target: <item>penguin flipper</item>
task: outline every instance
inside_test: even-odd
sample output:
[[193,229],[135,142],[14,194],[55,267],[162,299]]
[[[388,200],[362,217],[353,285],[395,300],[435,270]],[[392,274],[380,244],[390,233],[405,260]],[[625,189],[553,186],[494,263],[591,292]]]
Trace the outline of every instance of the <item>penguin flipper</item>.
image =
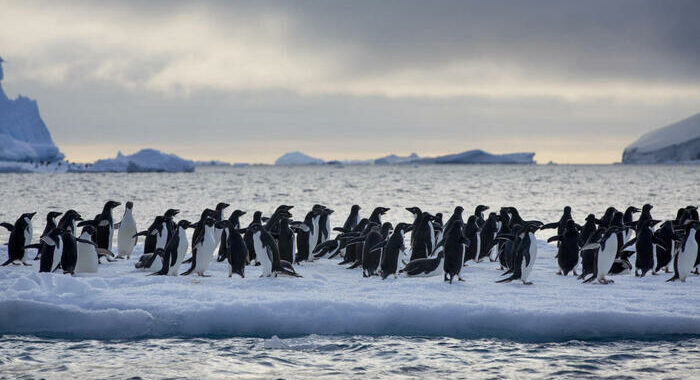
[[185,276],[191,274],[194,270],[196,266],[196,252],[193,252],[191,259],[191,267],[186,271],[180,274],[183,276]]
[[13,260],[14,259],[8,258],[8,260],[2,264],[0,266],[6,266],[10,264]]
[[558,241],[562,238],[560,236],[556,235],[554,236],[553,236],[547,239],[547,241],[548,243],[556,241]]
[[499,283],[507,283],[513,281],[515,279],[515,275],[513,275],[507,278],[496,281],[494,282]]
[[559,226],[559,222],[554,222],[552,223],[545,224],[539,229],[549,229],[558,228]]
[[14,230],[14,226],[13,225],[9,223],[3,222],[4,223],[0,223],[0,227],[1,226],[5,228],[9,231],[12,232]]

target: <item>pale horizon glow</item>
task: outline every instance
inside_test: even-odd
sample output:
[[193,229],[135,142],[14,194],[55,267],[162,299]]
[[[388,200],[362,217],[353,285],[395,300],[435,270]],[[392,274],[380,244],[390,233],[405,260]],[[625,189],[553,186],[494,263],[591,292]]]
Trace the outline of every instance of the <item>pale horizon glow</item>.
[[697,25],[698,2],[618,1],[488,2],[451,1],[355,2],[172,2],[0,1],[0,54],[5,59],[3,87],[10,98],[21,94],[35,99],[56,143],[71,161],[84,162],[150,147],[192,159],[271,163],[284,152],[298,151],[324,159],[368,159],[390,154],[431,156],[481,148],[492,153],[535,152],[538,163],[618,163],[624,147],[647,132],[700,112],[700,29]]

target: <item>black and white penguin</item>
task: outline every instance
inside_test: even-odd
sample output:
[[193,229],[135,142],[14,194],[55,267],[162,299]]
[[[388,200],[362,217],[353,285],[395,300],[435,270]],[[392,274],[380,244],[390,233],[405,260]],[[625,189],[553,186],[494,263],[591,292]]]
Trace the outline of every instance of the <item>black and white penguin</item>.
[[253,237],[253,241],[261,263],[262,271],[261,277],[268,277],[282,275],[294,277],[301,277],[294,269],[291,263],[281,260],[276,242],[270,233],[265,230],[262,225],[256,225],[250,227]]
[[557,274],[566,276],[571,271],[573,271],[573,275],[577,276],[575,268],[577,266],[579,259],[579,235],[577,226],[573,219],[568,219],[562,235],[557,235],[552,237],[547,240],[548,242],[557,241],[559,244],[558,251],[556,257],[559,269]]
[[600,226],[605,227],[609,227],[612,221],[614,215],[617,211],[617,209],[616,208],[611,206],[607,208],[600,220],[597,220],[597,224]]
[[114,231],[114,223],[112,211],[122,203],[111,200],[106,202],[101,213],[95,218],[96,225],[95,242],[99,248],[108,249],[106,250],[112,251],[112,242]]
[[[562,216],[558,222],[550,223],[543,225],[541,229],[545,229],[556,228],[557,230],[556,236],[563,236],[565,230],[567,225],[568,220],[573,220],[571,213],[572,210],[570,206],[565,206],[563,212]],[[561,242],[557,241],[557,246],[558,248]]]
[[293,262],[294,258],[295,248],[295,234],[290,226],[289,219],[285,217],[280,219],[280,223],[278,241],[278,247],[281,260],[284,260],[289,262]]
[[634,254],[634,252],[628,251],[624,251],[619,253],[617,258],[615,259],[611,268],[608,274],[613,275],[621,275],[630,274],[633,268],[632,264],[629,260],[629,257]]
[[117,244],[118,242],[117,253],[117,257],[129,259],[137,242],[138,237],[133,236],[138,232],[135,219],[133,215],[133,202],[127,201],[125,205],[125,209],[124,214],[121,220],[117,225],[118,231]]
[[[364,239],[361,262],[363,277],[369,277],[376,274],[381,260],[381,249],[386,241],[386,235],[383,234],[382,228],[374,227]],[[386,224],[382,227],[387,228],[387,233],[391,227],[390,223],[384,223]],[[384,227],[388,224],[388,227]]]
[[465,265],[470,260],[476,261],[479,256],[479,251],[481,247],[480,240],[479,227],[477,223],[477,218],[475,215],[471,215],[468,219],[463,228],[463,234],[471,243],[467,248],[465,252],[464,263]]
[[[245,268],[248,255],[245,243],[241,235],[230,220],[226,220],[221,222],[228,229],[229,233],[227,236],[226,248],[227,246],[226,258],[229,265],[229,270],[228,274],[230,278],[234,273],[239,275],[242,279],[245,277]],[[280,221],[284,224],[283,220]]]
[[360,220],[359,212],[362,208],[358,205],[353,205],[349,214],[342,228],[346,232],[352,231],[358,224]]
[[324,242],[328,241],[330,234],[331,229],[330,226],[330,215],[335,211],[331,209],[325,208],[320,211],[320,215],[318,225],[318,237],[317,242],[315,246]]
[[257,253],[255,249],[255,245],[253,243],[252,232],[249,228],[255,225],[262,225],[262,211],[255,211],[253,215],[253,219],[246,229],[244,235],[244,239],[248,252],[248,256],[247,263],[255,263],[255,265],[259,265],[259,261],[257,261]]
[[157,249],[154,254],[160,256],[162,260],[162,264],[160,270],[154,273],[156,275],[161,275],[176,276],[183,261],[189,245],[186,233],[186,229],[190,228],[191,223],[185,219],[178,221],[175,234],[171,237],[165,247],[161,249]]
[[671,272],[670,268],[672,267],[676,248],[675,234],[673,226],[673,221],[665,221],[654,233],[654,241],[656,245],[656,262],[654,270],[654,273],[657,273],[663,269],[667,273]]
[[392,274],[396,279],[396,274],[398,270],[400,260],[406,248],[405,245],[405,233],[412,229],[412,225],[405,223],[398,223],[392,234],[381,249],[380,274],[383,280]]
[[77,234],[77,227],[76,222],[84,220],[81,216],[76,210],[70,209],[63,214],[56,227],[63,230],[66,230],[75,235]]
[[444,250],[443,250],[445,258],[443,267],[444,273],[444,281],[449,281],[450,285],[453,281],[453,279],[456,275],[459,281],[464,281],[461,275],[461,272],[464,266],[465,246],[467,246],[471,243],[463,236],[463,226],[461,221],[457,220],[453,224],[445,233],[444,240]]
[[625,211],[623,215],[623,223],[626,227],[623,233],[623,239],[626,243],[631,237],[631,230],[630,226],[633,225],[634,219],[634,214],[640,212],[638,208],[633,206],[629,206]]
[[216,247],[215,236],[215,220],[212,218],[207,218],[204,222],[204,231],[197,238],[197,240],[193,240],[192,261],[191,268],[181,274],[184,275],[188,275],[194,272],[201,277],[208,277],[204,274],[207,269],[213,257],[213,254]]
[[679,247],[679,251],[674,260],[674,276],[666,281],[669,282],[679,280],[684,283],[686,279],[696,265],[697,259],[700,255],[698,251],[700,244],[700,236],[698,233],[700,226],[700,222],[690,222],[685,225],[685,235]]
[[61,234],[61,238],[63,245],[61,260],[61,268],[64,274],[75,274],[78,257],[78,241],[87,244],[96,244],[89,240],[78,239],[69,231],[63,231]]
[[429,277],[438,276],[444,272],[444,265],[443,265],[445,254],[444,250],[440,250],[435,257],[427,258],[423,258],[412,260],[405,265],[405,267],[398,271],[400,273],[404,273],[409,277]]
[[[44,236],[57,227],[58,223],[57,218],[63,213],[61,212],[52,211],[47,213],[46,220],[46,224],[41,236]],[[35,256],[34,260],[39,260],[40,254],[41,249],[39,249],[36,256]],[[41,246],[43,243],[40,241],[39,245]]]
[[15,221],[14,225],[7,223],[1,223],[0,225],[10,231],[10,235],[8,245],[8,260],[1,265],[5,266],[16,261],[21,261],[21,263],[27,266],[32,266],[28,262],[26,246],[30,245],[33,233],[32,220],[36,212],[23,214]]
[[215,241],[215,245],[218,246],[221,240],[223,229],[216,226],[216,222],[219,222],[225,219],[224,212],[225,209],[231,205],[224,202],[219,202],[216,206],[214,211],[211,216],[215,222],[214,235]]
[[536,239],[534,233],[541,225],[532,223],[526,223],[521,229],[514,244],[514,253],[512,269],[512,275],[508,278],[496,282],[502,283],[520,279],[524,285],[533,285],[528,280],[532,272],[537,256],[537,248]]
[[[498,232],[498,224],[497,215],[494,213],[490,213],[488,218],[484,223],[479,234],[479,241],[481,245],[477,258],[476,262],[481,262],[484,258],[489,257],[496,244],[495,242],[495,238]],[[495,254],[492,260],[496,261],[495,260]]]
[[637,224],[641,224],[643,221],[647,220],[651,220],[653,219],[651,215],[651,210],[654,206],[650,204],[646,204],[644,205],[643,205],[641,213],[639,219],[637,220]]
[[289,213],[294,206],[288,205],[279,205],[264,225],[264,228],[274,236],[276,236],[279,231],[281,217],[284,215],[290,215]]
[[[410,260],[412,261],[421,258],[426,258],[432,255],[435,247],[434,242],[433,228],[431,223],[433,216],[426,212],[423,212],[419,218],[419,221],[415,224],[416,228],[412,231],[411,248],[411,255]],[[445,228],[449,228],[446,225]]]
[[[240,235],[239,231],[241,228],[240,217],[246,214],[246,212],[237,209],[232,212],[228,219],[231,224],[224,224],[225,227],[223,228],[221,236],[221,242],[219,246],[219,250],[217,260],[218,262],[222,262],[227,258],[227,254],[229,249],[226,245],[228,241],[228,235],[235,232]],[[232,225],[232,228],[227,227]]]
[[97,273],[99,261],[95,243],[92,240],[96,230],[94,226],[88,225],[83,228],[79,239],[77,239],[77,259],[75,269],[75,273]]
[[317,211],[311,210],[306,215],[302,224],[303,228],[296,235],[296,247],[297,249],[294,263],[298,264],[304,261],[311,261],[313,260],[310,254],[312,251],[312,246],[315,248],[314,240],[317,235],[313,232],[315,227],[314,218],[316,217]]
[[636,232],[636,237],[630,240],[621,247],[618,251],[623,251],[626,247],[634,244],[636,253],[635,262],[635,276],[640,277],[644,277],[649,270],[653,271],[655,266],[656,256],[656,248],[654,242],[654,237],[653,226],[660,221],[650,219],[644,219],[637,225]]
[[593,271],[593,275],[584,281],[584,283],[590,282],[594,280],[601,284],[608,284],[614,282],[613,280],[607,280],[605,277],[609,272],[617,256],[619,234],[623,229],[619,227],[607,227],[602,233],[599,240],[595,243],[588,243],[581,249],[595,249]]
[[181,212],[177,209],[168,209],[163,215],[164,222],[166,223],[167,228],[167,232],[168,232],[166,241],[168,241],[174,236],[177,231],[177,224],[174,219],[175,216]]
[[60,267],[63,246],[62,237],[63,229],[55,228],[41,237],[42,244],[40,250],[40,255],[39,272],[43,272],[48,273],[53,272]]

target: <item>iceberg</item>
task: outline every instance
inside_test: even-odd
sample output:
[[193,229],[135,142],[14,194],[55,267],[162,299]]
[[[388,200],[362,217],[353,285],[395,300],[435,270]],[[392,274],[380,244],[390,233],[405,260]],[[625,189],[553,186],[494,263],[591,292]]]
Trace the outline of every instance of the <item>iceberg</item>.
[[[51,162],[62,160],[64,156],[54,143],[48,130],[39,113],[37,102],[27,97],[20,95],[15,99],[9,99],[0,84],[0,161],[19,162],[34,162],[38,161]],[[2,64],[3,60],[0,57],[0,83],[3,77]]]
[[622,162],[626,164],[684,163],[700,163],[700,112],[690,117],[662,128],[657,129],[643,135],[625,149],[622,156]]
[[143,149],[131,155],[123,155],[120,151],[114,159],[100,159],[84,171],[93,172],[193,172],[195,167],[193,161],[183,159],[173,154],[163,153],[154,149]]
[[535,154],[531,152],[521,153],[497,154],[493,154],[480,150],[471,150],[460,153],[445,155],[432,158],[425,158],[409,162],[417,164],[535,164],[534,158]]
[[[246,267],[245,278],[228,277],[227,263],[213,260],[207,272],[213,277],[149,276],[133,268],[144,245],[138,244],[132,259],[99,265],[99,273],[70,276],[56,273],[38,273],[38,267],[12,266],[0,268],[0,334],[26,334],[54,337],[105,339],[188,336],[291,337],[311,334],[332,335],[354,335],[446,336],[464,338],[496,338],[523,341],[561,341],[575,339],[647,339],[654,336],[700,335],[700,278],[691,276],[687,282],[665,283],[670,274],[640,278],[629,275],[614,276],[615,283],[609,286],[585,285],[571,276],[557,276],[556,247],[538,239],[538,255],[531,279],[535,285],[525,286],[521,283],[495,284],[501,278],[496,263],[469,264],[462,272],[466,282],[445,283],[441,276],[425,278],[362,278],[361,272],[338,266],[336,260],[321,259],[295,268],[304,278],[260,278],[261,267]],[[7,258],[7,246],[0,247],[0,260]]]
[[311,165],[320,165],[325,164],[325,161],[317,158],[315,158],[298,151],[294,152],[289,152],[284,154],[275,161],[275,166],[288,166]]
[[412,153],[408,156],[403,157],[393,154],[373,160],[375,165],[384,165],[397,164],[411,162],[419,160],[420,158],[416,153]]

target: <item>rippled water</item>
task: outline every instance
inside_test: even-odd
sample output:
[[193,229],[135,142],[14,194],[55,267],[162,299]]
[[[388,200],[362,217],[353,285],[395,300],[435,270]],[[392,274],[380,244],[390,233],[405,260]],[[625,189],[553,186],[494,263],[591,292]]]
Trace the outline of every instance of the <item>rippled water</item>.
[[219,339],[164,339],[129,341],[81,341],[47,340],[31,337],[5,337],[0,340],[3,349],[0,355],[0,378],[119,378],[139,377],[144,378],[307,378],[311,377],[334,378],[360,377],[365,378],[396,377],[504,379],[533,378],[644,378],[653,379],[668,378],[689,379],[698,376],[699,338],[673,341],[640,341],[540,343],[532,344],[498,340],[462,340],[450,338],[335,336],[311,336],[292,339],[269,339],[241,338]]
[[[379,205],[393,208],[386,217],[391,222],[405,221],[411,217],[403,208],[417,205],[428,211],[449,213],[456,204],[470,210],[479,203],[494,207],[516,205],[526,219],[556,220],[565,204],[573,207],[575,219],[582,219],[589,211],[600,215],[610,204],[619,208],[651,202],[655,205],[653,215],[659,218],[673,217],[677,208],[700,202],[700,166],[403,166],[399,167],[229,168],[200,168],[193,174],[62,174],[58,175],[0,174],[0,221],[13,220],[23,212],[38,211],[40,216],[34,233],[41,233],[44,214],[51,209],[75,209],[87,216],[97,214],[106,199],[134,200],[136,221],[142,226],[169,207],[181,208],[183,217],[194,220],[203,209],[223,200],[246,211],[261,210],[268,215],[279,203],[293,204],[298,218],[316,202],[337,210],[332,223],[341,223],[353,203],[362,204],[365,211]],[[427,338],[392,336],[310,336],[285,339],[236,338],[179,338],[115,341],[45,339],[29,336],[0,336],[0,378],[184,378],[226,378],[236,376],[255,378],[361,377],[540,378],[697,378],[700,367],[700,337],[690,336],[659,340],[580,341],[533,343],[488,339]],[[114,217],[120,220],[121,208]]]

